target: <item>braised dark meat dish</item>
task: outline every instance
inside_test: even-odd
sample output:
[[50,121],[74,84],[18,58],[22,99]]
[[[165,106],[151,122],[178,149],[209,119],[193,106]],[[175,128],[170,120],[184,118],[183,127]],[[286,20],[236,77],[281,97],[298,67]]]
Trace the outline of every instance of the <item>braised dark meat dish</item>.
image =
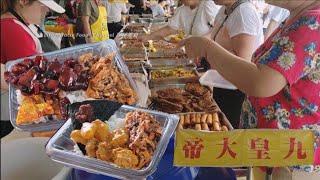
[[82,123],[86,122],[90,122],[94,120],[94,118],[93,120],[94,114],[93,107],[89,104],[84,104],[86,105],[81,105],[78,112],[76,112],[75,117],[76,120]]
[[36,58],[32,59],[26,59],[19,63],[15,64],[9,72],[5,72],[5,78],[6,82],[13,84],[17,89],[21,90],[22,94],[27,96],[30,95],[47,94],[54,95],[58,95],[60,89],[67,91],[83,90],[87,89],[88,85],[88,71],[84,70],[84,68],[77,60],[71,59],[66,60],[62,65],[57,59],[52,62],[50,62],[45,58],[41,56],[37,56]]
[[208,88],[203,86],[198,83],[187,83],[184,89],[174,88],[170,88],[156,91],[156,94],[152,98],[154,105],[157,110],[173,114],[177,113],[190,112],[211,112],[217,108],[215,103],[212,98],[212,93]]

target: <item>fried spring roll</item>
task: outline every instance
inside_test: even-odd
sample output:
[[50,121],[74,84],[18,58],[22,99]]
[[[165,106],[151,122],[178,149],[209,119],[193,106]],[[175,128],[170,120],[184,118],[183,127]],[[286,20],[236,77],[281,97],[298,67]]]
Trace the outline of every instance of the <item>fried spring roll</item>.
[[207,123],[207,120],[208,114],[202,114],[201,117],[201,123]]
[[185,122],[184,120],[185,126],[191,125],[190,124],[190,114],[186,114],[185,117]]
[[214,121],[213,123],[213,127],[214,131],[221,131],[221,127],[219,122]]
[[212,114],[209,114],[207,118],[207,123],[208,125],[212,125],[213,123],[213,119]]
[[184,125],[185,123],[185,116],[184,115],[180,115],[180,119],[179,124]]
[[191,124],[196,124],[196,117],[194,113],[192,113],[191,115],[190,113],[190,118]]
[[201,126],[202,130],[210,131],[209,127],[208,127],[207,123],[202,123]]
[[185,122],[185,116],[184,115],[180,115],[180,119],[178,127],[178,129],[183,129],[183,127],[185,123],[184,120]]
[[197,113],[196,115],[195,113],[196,119],[196,123],[199,124],[201,123],[201,114]]
[[199,130],[200,132],[201,128],[201,124],[195,124],[195,130]]
[[219,120],[218,113],[213,113],[212,116],[213,122],[219,122]]
[[221,129],[223,130],[221,131],[228,131],[230,130],[226,127],[228,126],[223,125]]

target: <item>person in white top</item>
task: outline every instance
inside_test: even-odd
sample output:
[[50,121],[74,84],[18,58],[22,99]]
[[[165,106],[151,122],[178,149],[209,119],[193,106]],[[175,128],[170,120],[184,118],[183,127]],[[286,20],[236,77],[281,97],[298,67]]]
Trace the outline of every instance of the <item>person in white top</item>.
[[114,39],[119,32],[120,32],[123,27],[121,22],[122,14],[124,14],[128,12],[125,1],[113,0],[108,0],[107,5],[106,3],[107,11],[108,15],[107,16],[108,27],[109,35],[110,39]]
[[[264,41],[263,29],[262,24],[262,20],[255,6],[248,0],[231,0],[227,1],[219,0],[215,0],[215,3],[219,5],[224,5],[217,14],[211,38],[227,50],[238,56],[250,61],[254,52]],[[213,91],[214,97],[220,107],[235,128],[238,128],[241,107],[244,99],[244,94],[239,91],[236,87],[226,80],[215,70],[210,70],[201,78],[209,80],[209,84],[214,87]]]
[[165,0],[158,0],[158,3],[155,4],[150,7],[151,8],[153,17],[165,17],[166,15],[164,8],[169,4],[166,3],[169,3]]
[[286,9],[276,6],[270,5],[269,7],[269,11],[267,17],[268,24],[265,33],[265,39],[266,39],[273,33],[275,29],[279,27],[279,25],[285,21],[290,15],[290,11]]
[[[9,97],[8,86],[5,80],[4,76],[5,68],[5,64],[9,61],[16,59],[38,54],[43,52],[40,41],[39,40],[28,26],[28,25],[33,24],[40,24],[42,19],[47,13],[50,9],[58,13],[64,13],[64,9],[52,0],[7,1],[1,0],[1,69],[1,109],[0,130],[1,138],[5,135],[11,132],[13,128],[9,120],[10,119],[9,114],[10,109],[8,103],[9,105]],[[12,48],[9,42],[14,42],[20,46],[16,48]],[[19,32],[17,37],[15,32]],[[22,46],[24,48],[18,48]]]
[[179,30],[183,30],[186,35],[190,35],[203,36],[211,32],[211,28],[213,23],[214,23],[215,17],[218,12],[220,7],[216,5],[213,1],[201,0],[203,1],[197,0],[183,0],[184,5],[178,8],[177,9],[173,17],[169,21],[168,25],[149,35],[144,36],[140,37],[142,40],[146,40],[153,39],[153,40],[162,39],[168,35],[175,34],[179,32]]

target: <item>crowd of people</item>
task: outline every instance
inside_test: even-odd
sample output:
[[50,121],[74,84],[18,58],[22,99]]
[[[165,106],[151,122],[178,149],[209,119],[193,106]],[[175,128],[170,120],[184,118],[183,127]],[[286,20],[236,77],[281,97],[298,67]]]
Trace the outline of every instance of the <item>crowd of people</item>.
[[[195,59],[200,66],[203,62],[207,63],[207,71],[204,75],[212,79],[214,98],[234,127],[245,128],[307,129],[316,130],[320,135],[320,100],[319,96],[320,86],[320,2],[316,0],[212,0],[182,0],[178,1],[168,0],[149,1],[145,0],[132,0],[126,1],[110,0],[1,0],[1,11],[1,127],[7,127],[2,125],[4,120],[8,120],[8,107],[2,105],[8,103],[7,86],[3,79],[4,66],[8,61],[32,55],[55,50],[49,36],[44,35],[40,39],[30,27],[34,25],[40,30],[46,15],[49,11],[54,11],[67,18],[75,21],[77,34],[81,34],[84,36],[76,36],[76,44],[81,44],[97,42],[115,38],[123,26],[123,14],[150,14],[153,18],[169,17],[168,25],[153,33],[138,37],[142,41],[163,39],[167,36],[183,32],[186,39],[181,41],[180,46],[185,46],[187,54]],[[320,150],[316,149],[315,163],[320,163]],[[313,166],[303,167],[307,171],[316,170]],[[179,5],[172,14],[172,8]]]

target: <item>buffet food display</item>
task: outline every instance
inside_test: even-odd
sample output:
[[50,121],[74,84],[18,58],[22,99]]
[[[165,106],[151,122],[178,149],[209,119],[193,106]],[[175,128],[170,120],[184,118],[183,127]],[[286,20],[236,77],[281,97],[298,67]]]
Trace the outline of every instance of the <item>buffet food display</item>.
[[[119,178],[134,179],[143,179],[155,171],[167,147],[169,140],[176,130],[182,131],[186,130],[207,131],[229,131],[233,129],[226,117],[214,101],[212,91],[199,83],[200,74],[191,60],[187,59],[184,50],[177,51],[176,43],[184,37],[183,32],[171,37],[170,41],[154,40],[143,42],[138,40],[138,34],[149,33],[153,25],[136,23],[128,25],[120,32],[117,38],[120,42],[118,49],[113,40],[71,48],[38,56],[21,59],[8,64],[5,79],[10,85],[10,120],[15,127],[28,131],[43,131],[59,129],[55,135],[50,139],[46,147],[46,152],[53,160],[75,168]],[[146,81],[143,85],[148,91],[139,91],[131,73],[137,73],[144,76]],[[142,109],[139,103],[142,95],[149,103],[141,105],[153,110]]]

